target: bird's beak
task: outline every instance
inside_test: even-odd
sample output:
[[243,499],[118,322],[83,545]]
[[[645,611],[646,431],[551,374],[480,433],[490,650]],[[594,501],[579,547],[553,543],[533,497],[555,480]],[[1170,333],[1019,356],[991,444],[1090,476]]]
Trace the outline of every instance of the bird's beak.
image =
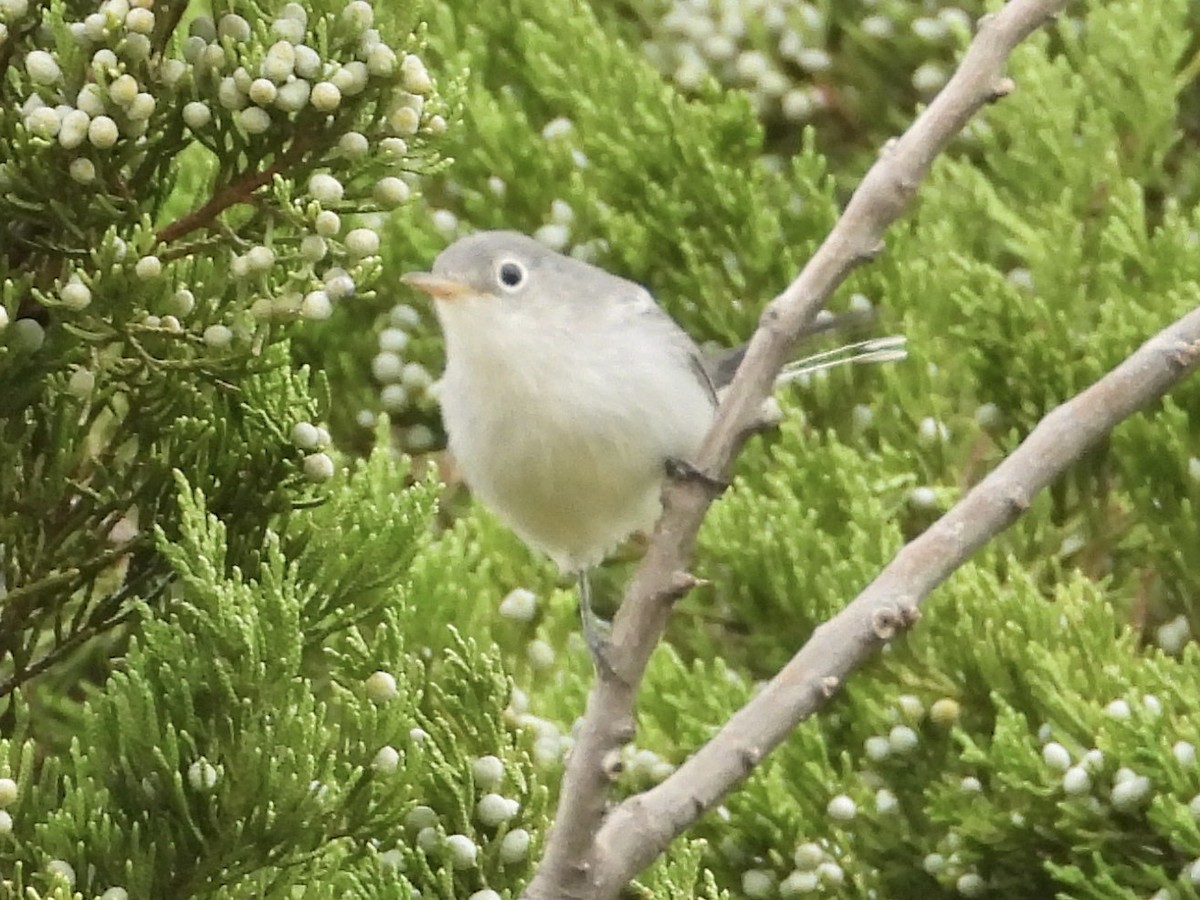
[[454,300],[474,293],[473,289],[463,282],[425,272],[410,272],[401,276],[401,281],[430,295],[436,300]]

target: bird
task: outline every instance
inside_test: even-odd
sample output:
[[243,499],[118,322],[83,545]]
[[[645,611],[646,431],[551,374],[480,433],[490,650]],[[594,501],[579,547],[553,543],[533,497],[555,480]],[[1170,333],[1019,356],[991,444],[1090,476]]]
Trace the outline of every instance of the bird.
[[[445,343],[446,365],[436,389],[450,452],[473,495],[530,547],[548,557],[564,573],[577,578],[584,640],[599,663],[608,629],[593,611],[589,572],[633,532],[651,529],[661,512],[660,494],[669,472],[687,471],[714,419],[721,389],[731,380],[745,346],[707,356],[643,286],[560,252],[516,231],[480,231],[456,240],[436,257],[430,271],[405,273],[402,282],[431,296]],[[903,341],[893,338],[864,342],[814,357],[784,371],[783,379],[830,365],[897,358]]]

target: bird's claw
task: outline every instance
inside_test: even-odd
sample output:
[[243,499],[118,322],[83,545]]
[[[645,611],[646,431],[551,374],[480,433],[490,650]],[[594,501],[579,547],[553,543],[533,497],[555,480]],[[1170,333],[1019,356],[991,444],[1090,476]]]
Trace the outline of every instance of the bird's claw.
[[677,481],[691,482],[699,484],[716,494],[720,494],[729,488],[730,483],[723,479],[712,476],[702,471],[686,460],[675,458],[668,458],[665,464],[666,475],[670,478]]

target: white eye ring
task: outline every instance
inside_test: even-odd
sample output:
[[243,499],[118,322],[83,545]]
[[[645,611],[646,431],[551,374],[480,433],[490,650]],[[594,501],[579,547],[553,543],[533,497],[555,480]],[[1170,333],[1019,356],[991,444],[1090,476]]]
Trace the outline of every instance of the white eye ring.
[[527,271],[524,265],[514,259],[507,259],[499,263],[496,269],[496,279],[499,285],[506,291],[514,291],[523,286],[527,276]]

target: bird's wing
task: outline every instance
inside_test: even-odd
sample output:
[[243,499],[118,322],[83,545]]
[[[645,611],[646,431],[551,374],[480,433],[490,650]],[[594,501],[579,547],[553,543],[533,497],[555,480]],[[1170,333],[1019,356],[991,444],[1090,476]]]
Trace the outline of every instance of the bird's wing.
[[688,365],[699,383],[708,395],[715,409],[718,402],[716,388],[705,356],[690,336],[658,303],[645,287],[637,285],[633,292],[624,292],[644,319],[647,326],[658,329],[665,333],[669,344],[686,359]]
[[700,350],[693,345],[688,355],[689,364],[697,379],[706,390],[715,408],[718,403],[718,398],[713,380]]

